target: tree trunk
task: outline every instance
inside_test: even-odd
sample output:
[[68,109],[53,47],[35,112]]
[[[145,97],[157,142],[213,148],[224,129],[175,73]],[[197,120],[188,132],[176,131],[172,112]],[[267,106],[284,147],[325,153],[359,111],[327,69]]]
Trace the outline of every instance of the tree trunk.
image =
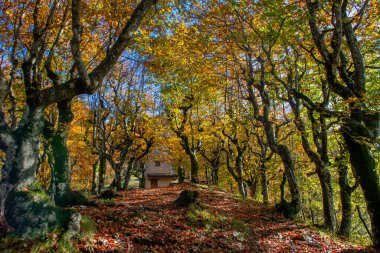
[[309,198],[308,200],[309,204],[310,213],[311,217],[313,226],[314,225],[317,223],[315,223],[315,219],[314,212],[312,206],[312,201],[310,197]]
[[280,185],[280,202],[282,203],[286,203],[285,194],[285,188],[287,176],[286,177],[286,173],[284,170],[283,175],[283,177],[281,182]]
[[132,171],[135,165],[135,161],[136,160],[132,159],[128,162],[127,170],[126,168],[124,179],[123,190],[127,190],[131,176]]
[[262,192],[263,202],[265,205],[269,204],[268,186],[268,182],[266,168],[262,166],[260,173],[261,175],[261,184]]
[[336,220],[334,206],[334,194],[332,186],[332,178],[329,170],[326,165],[329,164],[327,140],[327,128],[324,116],[321,115],[318,125],[314,116],[314,111],[308,108],[308,116],[312,125],[312,133],[317,152],[313,151],[308,140],[305,124],[301,116],[300,107],[300,102],[298,98],[295,98],[289,102],[291,106],[296,119],[295,124],[298,130],[301,135],[302,145],[305,152],[310,159],[315,165],[321,188],[322,194],[323,209],[324,227],[332,232],[336,232]]
[[183,166],[181,164],[178,168],[178,177],[179,183],[183,183],[185,180],[185,170]]
[[99,167],[98,184],[98,194],[99,194],[103,191],[105,183],[105,179],[106,165],[106,157],[102,150],[99,155]]
[[50,188],[53,195],[55,203],[59,206],[65,206],[71,203],[72,192],[70,186],[70,166],[69,155],[68,150],[66,144],[68,132],[64,131],[63,133],[59,133],[55,134],[50,142],[52,149],[53,156],[52,179],[52,183]]
[[2,182],[6,182],[16,187],[23,186],[21,187],[27,186],[34,182],[35,178],[35,173],[37,169],[39,153],[40,136],[42,132],[44,124],[43,117],[43,108],[38,107],[38,108],[27,107],[27,108],[21,123],[14,136],[15,140],[12,146],[8,148],[8,151],[6,155],[6,161],[2,173]]
[[323,210],[324,216],[324,224],[325,228],[331,231],[336,231],[336,222],[334,206],[334,194],[332,186],[332,180],[330,172],[326,167],[317,167],[317,173],[320,183],[322,191]]
[[115,173],[114,178],[110,186],[110,188],[115,188],[117,192],[118,191],[122,190],[122,168],[118,167],[114,169],[114,170]]
[[190,152],[187,154],[190,156],[191,168],[191,182],[194,183],[199,183],[199,175],[198,177],[199,169],[199,164],[198,160],[194,151]]
[[237,173],[238,179],[237,177],[238,188],[240,193],[244,198],[247,197],[246,189],[244,183],[243,176],[243,172],[242,155],[238,155],[236,158],[236,165]]
[[128,188],[131,176],[131,171],[127,169],[125,173],[123,188],[123,190],[127,190]]
[[38,191],[29,191],[35,181],[35,175],[38,163],[40,137],[42,133],[44,124],[42,107],[35,108],[28,106],[19,127],[15,133],[15,141],[8,149],[5,166],[4,166],[1,184],[1,196],[5,197],[4,210],[5,217],[10,226],[15,228],[15,233],[30,236],[36,236],[48,232],[54,227],[65,227],[68,223],[72,212],[63,209],[55,206],[47,195],[42,190]]
[[96,194],[96,190],[97,186],[96,181],[96,177],[99,166],[99,160],[95,160],[97,161],[93,164],[92,176],[92,180],[91,189],[92,194]]
[[208,167],[206,164],[205,168],[205,172],[206,184],[208,185],[210,182],[210,178],[209,173],[210,175]]
[[347,123],[344,127],[343,136],[350,155],[350,162],[361,187],[366,201],[367,209],[371,221],[371,225],[374,244],[375,247],[380,247],[380,187],[376,170],[376,164],[370,149],[368,145],[359,138],[366,136],[365,129],[361,126]]
[[257,186],[258,182],[255,177],[252,181],[246,181],[247,184],[250,190],[250,194],[252,198],[252,199],[256,199],[257,190]]
[[[254,78],[247,80],[249,96],[249,100],[253,106],[255,118],[263,123],[266,138],[269,146],[272,151],[280,156],[285,168],[285,174],[288,181],[288,184],[291,196],[291,202],[287,203],[284,198],[276,207],[286,216],[290,218],[295,218],[296,214],[301,210],[302,201],[297,181],[294,162],[289,149],[286,145],[279,144],[274,130],[273,123],[270,119],[269,114],[271,102],[267,91],[266,90],[264,60],[259,57],[258,60],[260,63],[260,83],[254,86],[258,89],[263,105],[262,116],[259,116],[260,112],[257,100],[252,88]],[[250,75],[253,77],[254,75],[251,71]]]
[[140,161],[139,165],[141,173],[141,177],[139,179],[139,188],[145,188],[145,166],[144,162],[142,162]]
[[211,173],[212,179],[212,184],[214,185],[218,185],[219,183],[219,174],[220,164],[219,157],[217,160],[212,163]]
[[241,196],[245,198],[247,196],[246,191],[245,185],[244,184],[244,180],[241,178],[240,177],[237,183],[238,183],[239,194],[240,192]]
[[[350,111],[350,115],[342,124],[341,130],[350,156],[350,160],[353,171],[358,180],[363,192],[366,201],[367,209],[371,222],[374,247],[380,248],[380,204],[380,187],[374,158],[371,152],[370,145],[376,143],[379,132],[380,115],[378,111],[371,111],[366,109],[366,91],[366,73],[365,58],[361,51],[361,47],[357,39],[357,36],[351,22],[342,22],[342,20],[348,18],[349,11],[347,2],[337,6],[340,11],[339,15],[335,15],[335,28],[334,33],[342,36],[333,47],[336,51],[335,55],[330,53],[328,49],[325,45],[325,39],[318,26],[317,13],[319,5],[312,1],[307,1],[309,16],[309,24],[315,45],[317,46],[319,53],[323,56],[326,78],[333,92],[341,97],[349,107]],[[350,55],[346,54],[340,47],[342,43],[344,37]],[[349,64],[348,57],[350,57],[353,65]],[[342,80],[337,79],[337,71]],[[339,61],[339,66],[335,65]]]
[[301,210],[301,198],[295,172],[293,159],[292,159],[290,151],[287,146],[283,145],[278,145],[278,153],[282,159],[285,168],[285,172],[291,196],[291,202],[287,203],[283,201],[279,204],[283,207],[284,214],[290,218],[295,218],[296,214]]
[[85,202],[85,198],[71,190],[71,172],[70,159],[67,141],[70,129],[70,125],[73,119],[73,115],[71,111],[71,101],[67,100],[58,103],[59,116],[58,127],[57,131],[53,131],[52,139],[49,141],[51,145],[53,153],[52,182],[51,189],[56,205],[63,207],[65,206],[79,204]]
[[353,211],[351,200],[351,195],[355,188],[356,187],[351,187],[349,186],[348,177],[348,168],[346,164],[343,163],[346,161],[341,161],[338,165],[339,184],[340,190],[340,196],[342,208],[342,217],[339,230],[337,234],[342,237],[346,239],[349,239],[350,234],[351,226]]

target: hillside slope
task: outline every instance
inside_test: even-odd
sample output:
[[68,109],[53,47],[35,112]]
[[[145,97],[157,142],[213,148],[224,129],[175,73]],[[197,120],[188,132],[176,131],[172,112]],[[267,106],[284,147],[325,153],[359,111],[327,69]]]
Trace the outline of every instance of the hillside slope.
[[[297,224],[284,218],[270,208],[254,202],[237,198],[228,193],[193,186],[189,184],[182,184],[163,188],[149,189],[136,189],[121,193],[119,197],[112,201],[104,201],[97,207],[77,207],[78,212],[89,216],[97,223],[98,233],[89,241],[80,241],[77,246],[81,251],[112,252],[315,252],[352,252],[361,251],[360,247],[335,240],[322,235],[304,225]],[[199,199],[200,205],[188,208],[176,209],[172,203],[183,189],[197,189],[200,193]]]

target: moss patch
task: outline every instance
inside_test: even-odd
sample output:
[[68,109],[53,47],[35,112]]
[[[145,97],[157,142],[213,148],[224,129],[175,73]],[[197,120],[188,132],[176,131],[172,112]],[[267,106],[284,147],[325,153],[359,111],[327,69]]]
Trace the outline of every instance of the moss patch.
[[227,217],[223,216],[211,211],[200,205],[195,204],[191,204],[189,207],[187,214],[186,212],[186,216],[188,223],[188,225],[193,226],[203,227],[207,232],[211,231],[215,228],[223,226],[226,221],[227,221]]
[[43,191],[18,191],[14,190],[9,193],[5,203],[5,217],[10,225],[15,228],[15,234],[21,236],[35,238],[57,229],[65,229],[73,212],[72,210],[68,210],[55,206],[47,194]]
[[80,224],[81,225],[80,232],[80,237],[83,239],[90,239],[95,234],[97,230],[95,222],[88,216],[82,216],[82,218]]

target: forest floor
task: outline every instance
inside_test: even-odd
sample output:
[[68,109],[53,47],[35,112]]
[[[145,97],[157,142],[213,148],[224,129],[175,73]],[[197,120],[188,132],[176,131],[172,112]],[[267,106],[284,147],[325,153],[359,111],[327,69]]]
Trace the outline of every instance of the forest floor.
[[[98,207],[76,208],[81,214],[90,216],[96,223],[98,231],[91,241],[79,241],[78,246],[82,251],[111,252],[306,252],[364,252],[365,250],[358,246],[340,241],[321,234],[317,231],[306,226],[286,219],[271,208],[248,200],[244,200],[226,192],[199,187],[188,184],[182,184],[162,188],[148,189],[136,189],[121,193],[118,197],[111,202],[104,202]],[[199,190],[199,205],[180,209],[175,208],[173,201],[178,197],[180,192],[186,189]]]
[[[189,184],[181,184],[162,188],[148,189],[134,189],[119,193],[119,196],[111,200],[102,200],[96,199],[98,206],[82,206],[74,207],[84,216],[90,217],[96,227],[96,232],[89,238],[74,241],[74,248],[82,252],[225,252],[341,252],[371,252],[361,247],[338,240],[309,227],[284,218],[281,214],[275,212],[272,208],[253,201],[242,199],[226,192],[201,186],[196,186]],[[173,202],[179,195],[181,191],[186,189],[196,190],[200,192],[198,200],[199,204],[179,209],[174,206]],[[43,247],[39,246],[33,252],[44,252]],[[56,252],[47,250],[46,252]],[[20,250],[16,252],[25,252]]]

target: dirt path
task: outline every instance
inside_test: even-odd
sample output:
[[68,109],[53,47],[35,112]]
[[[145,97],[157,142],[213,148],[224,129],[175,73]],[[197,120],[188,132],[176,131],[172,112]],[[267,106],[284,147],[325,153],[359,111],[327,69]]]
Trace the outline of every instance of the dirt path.
[[121,193],[119,197],[112,202],[104,202],[98,207],[76,208],[81,214],[90,216],[97,224],[98,232],[90,242],[80,242],[78,246],[82,251],[111,252],[314,252],[352,252],[359,247],[327,238],[304,226],[285,219],[271,209],[260,204],[238,199],[227,193],[202,189],[197,189],[200,193],[200,199],[201,207],[186,209],[176,209],[172,203],[182,190],[194,188],[190,185],[176,185],[170,187],[151,189],[137,189]]

